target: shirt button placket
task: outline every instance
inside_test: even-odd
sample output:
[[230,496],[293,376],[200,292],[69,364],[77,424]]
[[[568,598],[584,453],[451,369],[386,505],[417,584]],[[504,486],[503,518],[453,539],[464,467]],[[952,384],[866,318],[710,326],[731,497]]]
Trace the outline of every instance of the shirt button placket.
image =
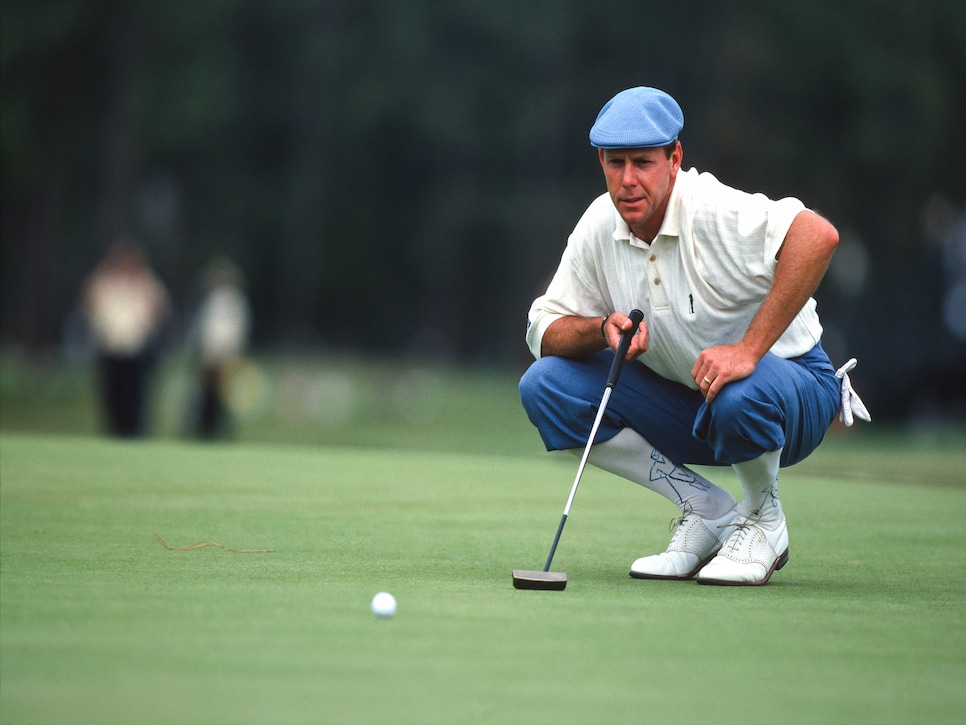
[[667,299],[658,271],[656,263],[657,256],[653,251],[649,258],[649,274],[652,299],[656,309],[667,308],[668,304]]

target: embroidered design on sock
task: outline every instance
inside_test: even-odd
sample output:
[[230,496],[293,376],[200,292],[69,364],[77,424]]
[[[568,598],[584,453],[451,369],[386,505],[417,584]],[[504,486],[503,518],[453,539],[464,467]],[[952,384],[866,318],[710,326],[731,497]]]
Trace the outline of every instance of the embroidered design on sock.
[[664,479],[678,497],[679,503],[684,503],[685,500],[677,486],[688,486],[703,491],[711,490],[709,484],[689,471],[678,467],[657,451],[653,451],[650,456],[653,462],[649,472],[649,481]]
[[771,504],[771,508],[778,508],[780,504],[777,491],[777,486],[773,484],[760,492],[767,495],[760,506],[752,512],[752,516],[760,516],[763,508],[764,509],[767,505],[770,498]]

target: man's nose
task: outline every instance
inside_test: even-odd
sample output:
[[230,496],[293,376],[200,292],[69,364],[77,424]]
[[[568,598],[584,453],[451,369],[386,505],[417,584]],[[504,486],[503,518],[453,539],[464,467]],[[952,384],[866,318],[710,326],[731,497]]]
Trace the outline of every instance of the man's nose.
[[633,171],[633,165],[629,163],[626,163],[623,170],[622,183],[623,186],[632,186],[636,184],[636,180]]

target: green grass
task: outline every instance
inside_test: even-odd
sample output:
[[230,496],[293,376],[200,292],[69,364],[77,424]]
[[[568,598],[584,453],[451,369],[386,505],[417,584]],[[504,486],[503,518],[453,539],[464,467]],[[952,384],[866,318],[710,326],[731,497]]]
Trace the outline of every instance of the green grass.
[[[231,388],[236,405],[234,440],[241,442],[301,443],[331,446],[393,447],[520,454],[536,453],[539,443],[521,408],[516,385],[519,374],[504,371],[474,370],[408,360],[374,361],[367,358],[321,355],[264,355],[247,361]],[[68,364],[58,358],[28,358],[0,350],[0,431],[18,433],[97,434],[102,430],[92,365]],[[149,414],[151,436],[163,439],[190,439],[190,418],[195,383],[192,364],[184,356],[170,356],[160,365],[151,387]]]
[[[0,446],[0,723],[598,723],[639,722],[792,723],[955,723],[966,713],[966,583],[966,448],[958,441],[926,448],[898,436],[836,435],[808,461],[782,475],[782,497],[790,519],[791,561],[765,588],[724,588],[630,579],[626,568],[636,556],[664,548],[672,508],[645,491],[588,468],[553,565],[570,579],[565,592],[520,592],[511,587],[511,568],[541,568],[572,481],[575,461],[538,455],[535,433],[517,442],[515,420],[492,432],[469,417],[434,449],[416,447],[412,430],[394,445],[314,447],[252,442],[209,446],[176,440],[124,443],[89,437],[3,432]],[[369,611],[369,598],[383,588],[396,594],[400,607],[394,619],[378,621]],[[275,549],[274,553],[239,554],[215,548],[170,552],[154,539],[158,533],[173,547],[211,540],[239,549]],[[735,491],[734,477],[718,471],[716,478]]]

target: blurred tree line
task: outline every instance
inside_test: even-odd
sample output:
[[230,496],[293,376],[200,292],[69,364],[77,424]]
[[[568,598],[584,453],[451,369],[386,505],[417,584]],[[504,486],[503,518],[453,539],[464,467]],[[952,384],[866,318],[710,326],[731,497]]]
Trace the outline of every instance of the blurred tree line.
[[755,0],[528,0],[0,0],[2,218],[0,342],[33,350],[59,343],[82,280],[119,234],[139,237],[185,317],[202,268],[216,255],[230,255],[246,272],[259,345],[333,346],[393,354],[434,353],[460,361],[522,367],[527,360],[523,337],[527,308],[554,268],[575,220],[604,186],[586,135],[600,106],[615,92],[633,85],[656,85],[674,94],[685,110],[685,165],[710,171],[729,184],[775,196],[795,195],[836,223],[844,241],[818,296],[832,361],[858,356],[857,384],[880,417],[965,397],[966,341],[948,320],[966,312],[951,292],[966,281],[964,214],[966,206],[966,4],[958,0],[814,0],[804,3]]

